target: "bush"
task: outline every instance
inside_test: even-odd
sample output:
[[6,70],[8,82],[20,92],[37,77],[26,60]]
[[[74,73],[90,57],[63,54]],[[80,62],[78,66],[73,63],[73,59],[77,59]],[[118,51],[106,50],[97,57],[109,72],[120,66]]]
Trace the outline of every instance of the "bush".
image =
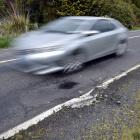
[[12,35],[16,34],[14,35],[27,31],[28,29],[29,23],[27,19],[23,16],[19,15],[21,16],[14,16],[8,17],[5,19],[4,20],[2,24],[0,26],[0,31],[2,35],[3,35],[14,34]]
[[125,2],[121,0],[85,0],[58,0],[56,3],[56,12],[58,16],[67,16],[71,15],[82,16],[86,15],[95,16],[106,16],[118,19],[120,21],[127,27],[132,28],[135,22],[135,16],[133,10],[130,3]]
[[137,6],[136,8],[136,5],[132,4],[132,6],[134,13],[136,17],[136,25],[140,26],[140,10]]
[[131,28],[132,28],[135,22],[135,16],[133,10],[131,6],[132,5],[123,1],[119,0],[115,1],[117,0],[92,0],[92,4],[91,11],[90,10],[91,15],[100,16],[106,16],[114,18],[118,20],[123,23],[126,27]]
[[17,34],[27,31],[29,27],[30,22],[29,21],[29,16],[25,11],[23,7],[24,7],[22,3],[19,2],[21,1],[13,2],[7,2],[7,9],[5,13],[5,15],[3,15],[3,19],[1,20],[0,29],[0,34],[4,35],[11,34]]
[[12,40],[12,38],[10,37],[0,37],[0,48],[5,48],[9,47],[10,43]]
[[58,16],[74,16],[72,15],[79,16],[88,15],[89,13],[90,7],[89,9],[91,2],[91,0],[57,0],[55,4],[56,10],[56,12]]
[[140,8],[140,0],[132,0],[133,3],[139,8]]
[[31,25],[29,21],[33,23],[38,22],[36,23],[42,24],[61,16],[89,16],[106,16],[118,19],[121,22],[127,27],[131,28],[135,25],[139,23],[140,25],[140,0],[39,0],[8,0],[0,0],[0,18],[2,13],[4,13],[4,19],[6,16],[6,21],[5,25],[3,24],[4,33],[5,31],[11,33],[19,32],[17,33],[23,32],[29,29]]

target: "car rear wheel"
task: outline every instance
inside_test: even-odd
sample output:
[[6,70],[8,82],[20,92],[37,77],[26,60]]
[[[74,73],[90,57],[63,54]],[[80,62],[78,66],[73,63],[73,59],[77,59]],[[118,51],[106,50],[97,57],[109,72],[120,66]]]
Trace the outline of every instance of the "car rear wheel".
[[120,43],[117,48],[116,54],[117,56],[121,56],[125,54],[127,50],[128,46],[128,43],[126,42],[122,42],[124,43]]
[[65,59],[64,69],[63,72],[65,73],[69,73],[77,71],[82,69],[85,61],[85,58],[83,54],[84,53],[78,52],[75,53],[69,56]]

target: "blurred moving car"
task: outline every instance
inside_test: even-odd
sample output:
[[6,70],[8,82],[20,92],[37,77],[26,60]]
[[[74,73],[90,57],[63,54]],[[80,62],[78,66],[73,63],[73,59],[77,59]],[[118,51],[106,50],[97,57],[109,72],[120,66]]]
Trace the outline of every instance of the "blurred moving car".
[[16,62],[16,68],[24,72],[30,72],[36,74],[43,74],[55,72],[61,70],[65,72],[70,72],[78,70],[82,68],[84,63],[88,61],[114,53],[119,56],[124,54],[126,52],[128,43],[128,30],[118,21],[114,19],[110,18],[100,17],[78,16],[71,16],[69,17],[65,17],[61,18],[49,23],[48,25],[44,26],[39,30],[26,33],[15,39],[13,43],[14,49],[16,53],[16,57],[19,58]]

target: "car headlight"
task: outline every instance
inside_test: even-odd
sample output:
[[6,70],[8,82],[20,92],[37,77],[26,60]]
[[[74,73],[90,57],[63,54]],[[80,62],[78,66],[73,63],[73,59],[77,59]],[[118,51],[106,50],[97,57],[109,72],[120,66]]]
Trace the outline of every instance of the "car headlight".
[[57,51],[63,48],[64,47],[57,45],[59,46],[52,46],[44,47],[36,50],[39,52],[44,52]]

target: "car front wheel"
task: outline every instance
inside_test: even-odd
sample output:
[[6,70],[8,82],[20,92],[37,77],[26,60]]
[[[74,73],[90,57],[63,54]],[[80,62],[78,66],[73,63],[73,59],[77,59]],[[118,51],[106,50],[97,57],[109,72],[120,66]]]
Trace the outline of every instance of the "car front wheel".
[[84,54],[80,52],[77,52],[69,56],[65,59],[64,69],[63,72],[65,73],[69,73],[77,71],[82,69],[84,64],[85,60]]

